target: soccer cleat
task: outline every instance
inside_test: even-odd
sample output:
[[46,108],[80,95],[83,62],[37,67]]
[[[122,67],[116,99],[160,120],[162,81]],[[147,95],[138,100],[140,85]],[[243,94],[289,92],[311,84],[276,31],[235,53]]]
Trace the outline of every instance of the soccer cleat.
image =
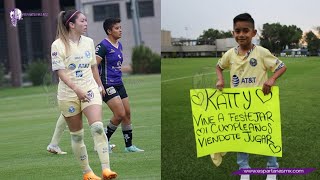
[[111,170],[106,168],[106,169],[103,170],[102,173],[103,180],[109,180],[113,179],[117,177],[117,173],[113,171],[111,171]]
[[83,176],[83,180],[101,180],[101,178],[97,176],[91,171],[92,172],[85,173]]
[[58,145],[49,144],[47,147],[47,151],[54,154],[58,154],[63,155],[68,153],[63,151],[62,151]]
[[142,152],[145,150],[140,149],[133,145],[129,147],[127,147],[125,148],[125,152]]
[[112,153],[113,149],[117,146],[114,144],[109,144],[109,153]]
[[274,174],[268,174],[266,180],[277,180],[277,176]]

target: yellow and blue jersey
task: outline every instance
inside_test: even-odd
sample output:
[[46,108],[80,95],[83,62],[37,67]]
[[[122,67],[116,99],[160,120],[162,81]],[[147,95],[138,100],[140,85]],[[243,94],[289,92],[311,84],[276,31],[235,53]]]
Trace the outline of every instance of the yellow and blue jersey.
[[239,55],[238,47],[228,50],[218,62],[218,65],[223,69],[230,69],[230,87],[254,87],[263,86],[264,82],[268,81],[268,76],[267,71],[275,72],[284,66],[284,63],[272,54],[271,55],[270,51],[260,46],[253,45],[255,46],[243,56]]
[[[95,88],[99,88],[97,84],[93,77],[91,66],[96,64],[94,43],[92,39],[81,35],[79,42],[75,43],[70,40],[69,42],[70,46],[70,50],[68,56],[66,53],[65,47],[63,43],[60,39],[55,40],[52,44],[51,48],[52,70],[54,71],[58,70],[65,69],[67,75],[71,80],[75,84],[80,88],[86,92]],[[59,80],[58,91],[58,100],[64,100],[77,99],[76,93],[63,82],[64,81]]]

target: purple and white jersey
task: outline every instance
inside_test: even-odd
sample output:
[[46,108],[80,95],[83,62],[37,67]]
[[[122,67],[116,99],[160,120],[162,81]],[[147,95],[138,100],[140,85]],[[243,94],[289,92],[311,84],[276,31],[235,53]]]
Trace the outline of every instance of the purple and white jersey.
[[99,68],[99,72],[102,83],[106,85],[121,85],[123,84],[122,80],[122,76],[121,67],[123,61],[122,50],[122,44],[119,42],[117,42],[117,45],[113,45],[109,40],[105,39],[104,38],[96,47],[96,55],[102,58],[102,60],[98,67]]

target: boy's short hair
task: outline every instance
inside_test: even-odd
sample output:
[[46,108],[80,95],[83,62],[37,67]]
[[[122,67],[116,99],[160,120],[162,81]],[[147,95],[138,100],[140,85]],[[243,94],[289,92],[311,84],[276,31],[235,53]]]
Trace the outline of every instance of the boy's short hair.
[[254,29],[254,20],[249,13],[243,13],[238,15],[233,19],[233,25],[235,26],[236,23],[240,21],[244,21],[252,23]]
[[107,30],[111,30],[114,24],[115,25],[116,23],[120,23],[122,21],[118,18],[108,18],[104,21],[103,26],[105,33],[106,31],[107,36],[108,34]]

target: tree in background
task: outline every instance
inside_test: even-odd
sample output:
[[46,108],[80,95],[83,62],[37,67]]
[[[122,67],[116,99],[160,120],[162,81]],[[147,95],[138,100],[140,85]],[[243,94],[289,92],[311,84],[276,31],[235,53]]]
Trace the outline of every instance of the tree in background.
[[[319,48],[320,50],[320,40],[313,31],[310,31],[306,33],[304,37],[305,42],[308,44],[308,50],[310,55],[317,55],[318,53]],[[318,27],[319,29],[317,30],[320,30],[320,28]]]
[[299,46],[299,41],[302,37],[302,30],[296,26],[294,25],[287,26],[285,25],[281,25],[280,23],[276,23],[268,24],[270,23],[266,23],[262,25],[264,26],[263,27],[260,40],[260,44],[264,47],[268,49],[272,52],[278,54],[287,47],[292,48],[298,48]]
[[213,44],[216,39],[230,38],[234,37],[233,36],[231,31],[220,31],[215,29],[209,28],[211,29],[205,30],[204,29],[203,34],[198,37],[198,45],[205,44]]

